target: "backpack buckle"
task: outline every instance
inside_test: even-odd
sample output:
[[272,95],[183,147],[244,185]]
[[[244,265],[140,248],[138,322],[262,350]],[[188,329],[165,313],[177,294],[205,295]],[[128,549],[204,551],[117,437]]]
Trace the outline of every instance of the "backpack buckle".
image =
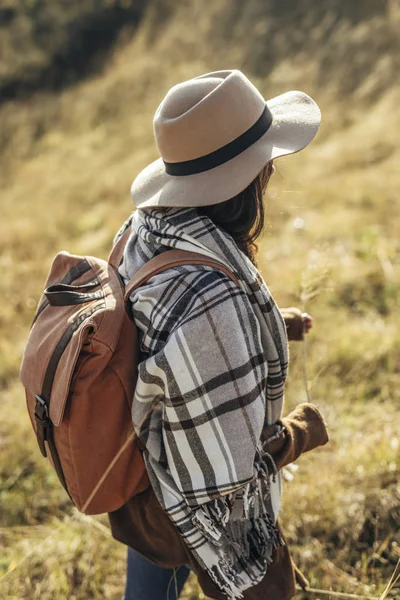
[[47,454],[44,442],[48,440],[47,432],[50,425],[50,420],[47,403],[38,395],[35,396],[36,401],[35,412],[34,414],[36,422],[36,432],[38,444],[41,452],[45,458]]

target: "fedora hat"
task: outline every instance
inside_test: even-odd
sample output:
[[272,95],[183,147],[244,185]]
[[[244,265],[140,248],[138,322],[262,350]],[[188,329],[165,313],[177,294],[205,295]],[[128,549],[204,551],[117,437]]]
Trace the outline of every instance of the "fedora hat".
[[242,72],[235,70],[224,70],[210,73],[188,80],[171,88],[156,111],[154,119],[154,133],[157,146],[161,157],[142,170],[132,184],[131,193],[134,204],[139,208],[162,206],[171,207],[203,206],[220,203],[233,197],[246,188],[270,160],[299,151],[309,144],[318,131],[321,115],[319,108],[312,98],[300,91],[290,91],[266,101],[260,93]]

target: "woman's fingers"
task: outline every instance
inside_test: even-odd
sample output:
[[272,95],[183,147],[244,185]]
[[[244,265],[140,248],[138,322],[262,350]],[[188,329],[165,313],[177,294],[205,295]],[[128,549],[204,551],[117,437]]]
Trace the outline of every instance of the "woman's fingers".
[[313,324],[313,318],[307,313],[302,313],[303,327],[305,333],[309,333],[307,332],[312,328]]
[[301,310],[295,307],[281,309],[281,311],[285,321],[289,340],[294,341],[300,341],[304,338],[304,334],[309,332],[313,325],[313,318],[307,312],[301,312]]

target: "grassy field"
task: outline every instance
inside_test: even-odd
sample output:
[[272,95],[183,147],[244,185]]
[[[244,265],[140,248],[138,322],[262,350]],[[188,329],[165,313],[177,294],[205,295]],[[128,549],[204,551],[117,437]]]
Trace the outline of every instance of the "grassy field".
[[[176,8],[166,0],[155,0],[148,5],[137,27],[122,29],[100,70],[55,92],[41,89],[0,104],[0,177],[1,201],[0,240],[0,385],[0,599],[117,600],[123,593],[125,548],[111,539],[105,517],[85,518],[73,509],[55,476],[39,453],[27,416],[18,370],[29,327],[53,255],[61,249],[105,257],[115,232],[132,209],[129,188],[134,175],[157,155],[151,135],[151,117],[170,84],[218,68],[242,68],[268,97],[296,87],[314,95],[323,110],[323,126],[315,142],[304,153],[279,161],[267,194],[268,225],[259,249],[259,266],[279,305],[303,307],[314,316],[315,324],[308,341],[306,362],[312,398],[328,421],[331,440],[327,446],[301,458],[293,480],[285,484],[282,523],[295,559],[308,577],[312,587],[379,598],[400,556],[400,331],[399,327],[400,283],[400,167],[400,93],[396,85],[400,19],[398,2],[332,2],[330,12],[325,1],[313,12],[311,2],[304,0],[305,13],[293,2],[291,18],[278,1],[238,3],[221,0],[211,4],[193,0]],[[303,344],[291,345],[291,367],[286,396],[286,411],[306,399],[303,377],[305,354]],[[203,598],[191,579],[182,595],[185,600]],[[8,63],[14,77],[20,77],[23,52],[17,63]],[[299,598],[334,598],[315,594],[299,594]],[[391,597],[400,597],[400,588]]]

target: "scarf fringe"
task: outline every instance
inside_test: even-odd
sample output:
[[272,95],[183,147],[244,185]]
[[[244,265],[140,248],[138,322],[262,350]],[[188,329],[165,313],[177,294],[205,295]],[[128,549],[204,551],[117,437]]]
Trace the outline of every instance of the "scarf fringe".
[[[242,591],[248,587],[239,575],[235,566],[238,562],[247,564],[247,572],[253,586],[259,581],[260,564],[262,571],[266,571],[268,565],[272,563],[272,557],[274,549],[286,545],[279,530],[268,512],[264,512],[259,518],[250,520],[244,519],[229,522],[224,532],[219,531],[216,536],[216,526],[210,527],[210,520],[207,514],[207,507],[201,507],[195,513],[193,520],[214,549],[217,561],[213,560],[209,562],[205,557],[200,561],[203,568],[218,587],[232,600],[238,600],[243,598]],[[254,570],[250,565],[253,563],[258,565]]]
[[215,545],[220,546],[219,540],[220,540],[222,534],[215,523],[210,516],[209,512],[202,508],[198,508],[192,517],[192,523],[202,532],[205,537]]
[[228,564],[226,561],[221,561],[212,567],[209,572],[212,579],[228,597],[233,600],[239,600],[243,598],[243,594],[241,590],[243,583],[238,576]]
[[274,479],[277,473],[276,465],[269,454],[264,453],[257,456],[257,477],[238,491],[208,503],[198,508],[192,516],[192,522],[202,533],[214,550],[217,561],[212,560],[210,565],[203,559],[203,567],[218,586],[232,600],[243,598],[242,591],[248,587],[239,575],[235,566],[238,562],[247,564],[247,573],[253,586],[260,580],[260,570],[264,572],[272,561],[273,551],[285,543],[275,522],[268,510],[266,502],[270,495],[269,479]]

